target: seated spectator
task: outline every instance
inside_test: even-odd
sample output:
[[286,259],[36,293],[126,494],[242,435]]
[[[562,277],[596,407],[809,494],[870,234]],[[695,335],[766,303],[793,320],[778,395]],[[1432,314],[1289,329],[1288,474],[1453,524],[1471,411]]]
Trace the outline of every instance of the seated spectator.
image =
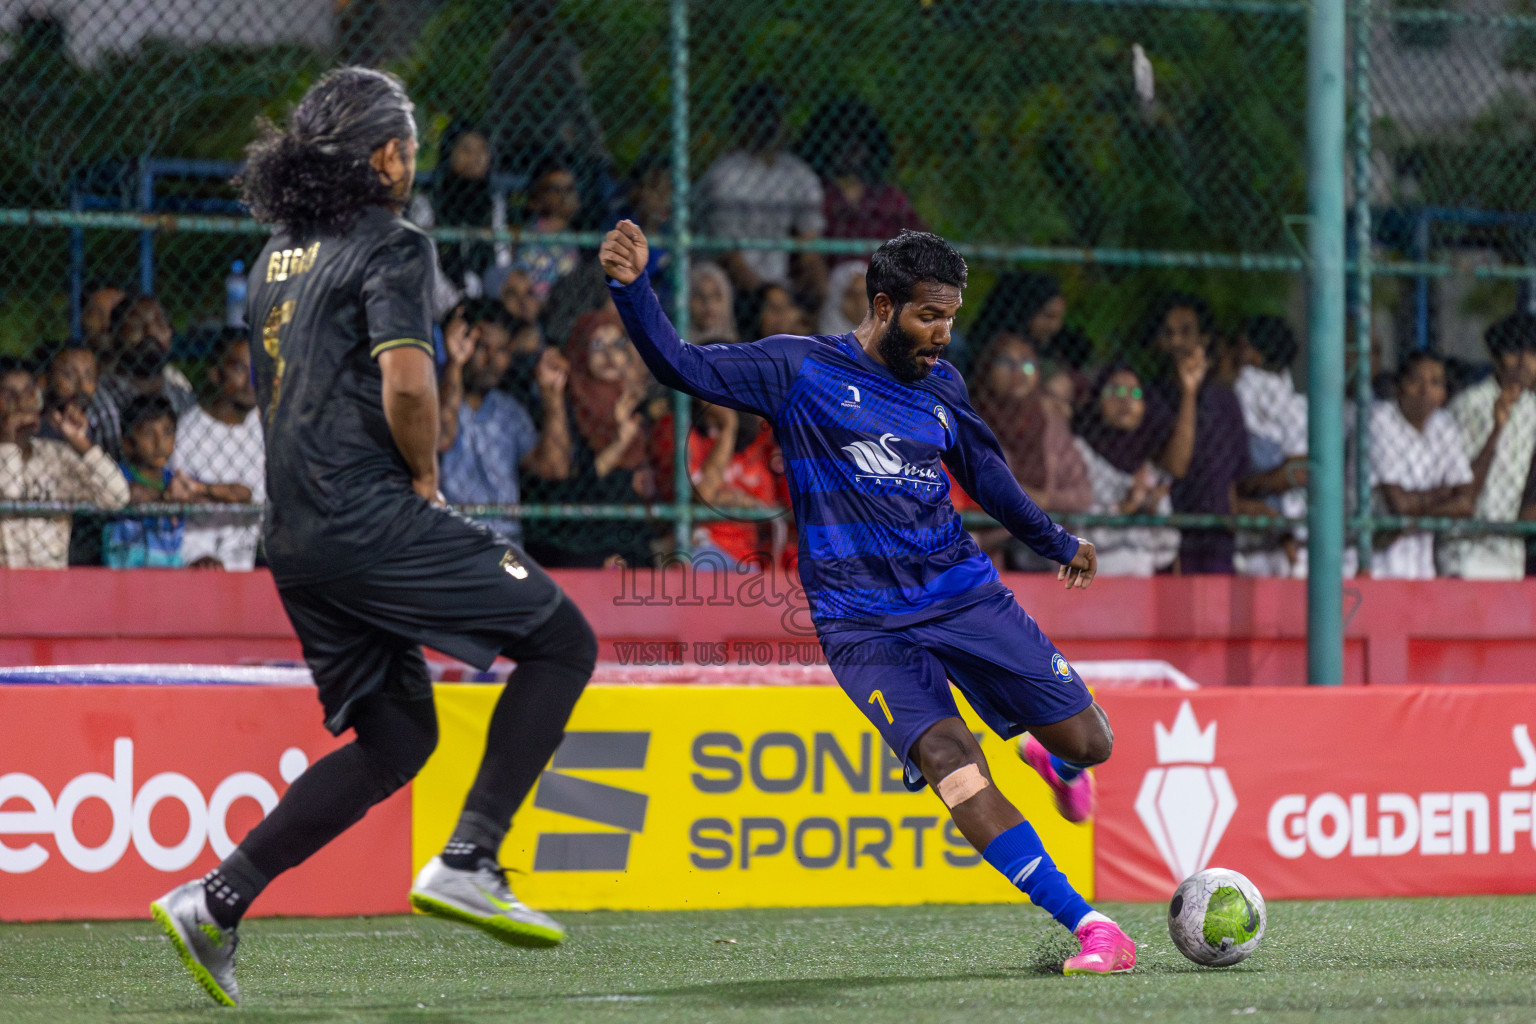
[[[1493,363],[1492,375],[1458,393],[1447,409],[1460,428],[1465,452],[1471,464],[1477,489],[1473,517],[1502,523],[1518,519],[1536,442],[1536,398],[1531,389],[1536,386],[1536,316],[1520,311],[1493,324],[1484,335]],[[1438,564],[1441,574],[1472,579],[1522,579],[1525,572],[1525,542],[1520,536],[1485,535],[1480,537],[1445,539],[1439,547]]]
[[[567,161],[550,157],[538,167],[531,179],[527,199],[528,216],[524,223],[525,231],[542,233],[573,231],[572,223],[581,210],[581,198],[576,179]],[[534,293],[542,302],[547,302],[555,283],[576,269],[581,260],[578,248],[569,244],[534,241],[520,244],[513,258],[513,266],[526,272],[531,280]]]
[[[734,125],[740,136],[740,147],[722,156],[702,177],[696,190],[700,206],[699,233],[720,239],[818,238],[824,232],[823,189],[815,173],[805,162],[782,147],[783,95],[765,81],[742,87],[736,94]],[[825,291],[825,261],[819,253],[798,253],[793,259],[785,250],[747,249],[726,251],[717,257],[740,294],[752,293],[766,281],[787,281],[806,302],[818,307]]]
[[[184,503],[208,497],[208,490],[183,473],[175,473],[169,465],[175,450],[177,414],[167,396],[156,394],[134,396],[125,407],[120,425],[124,457],[121,467],[132,503]],[[104,527],[102,562],[110,568],[183,567],[181,548],[186,521],[178,514],[118,519]]]
[[973,407],[995,433],[1015,476],[1037,504],[1049,511],[1063,512],[1086,511],[1093,499],[1084,463],[1072,443],[1070,402],[1041,388],[1042,370],[1036,350],[1026,341],[1008,333],[998,338],[983,355],[971,393]]
[[781,283],[769,282],[761,285],[748,296],[744,306],[745,316],[741,337],[746,340],[754,340],[777,335],[807,335],[809,331],[806,313],[796,302],[789,288]]
[[121,445],[120,422],[128,404],[137,396],[164,396],[178,417],[196,405],[196,398],[186,377],[168,362],[172,341],[172,332],[163,307],[151,296],[124,298],[113,310],[111,321],[111,339],[90,412],[93,436],[113,458],[121,460],[125,454]]
[[822,306],[817,327],[817,333],[830,336],[840,335],[852,332],[864,318],[869,307],[866,285],[867,262],[850,261],[837,264],[829,274],[827,296]]
[[718,264],[705,261],[693,264],[690,269],[689,313],[689,341],[698,344],[717,342],[734,342],[740,339],[734,312],[734,293],[728,276]]
[[[1067,305],[1055,276],[1040,273],[1011,271],[1002,274],[987,295],[969,333],[978,353],[1003,334],[1016,336],[1028,342],[1042,358],[1081,369],[1088,359],[1082,350],[1084,339],[1074,334],[1067,344],[1058,344],[1058,337],[1062,332]],[[1080,384],[1086,390],[1087,381]]]
[[[105,452],[91,441],[85,411],[77,401],[63,402],[43,412],[43,402],[35,376],[26,367],[13,363],[0,366],[0,499],[11,501],[51,501],[94,504],[109,511],[123,507],[130,498],[127,483]],[[10,568],[66,568],[72,528],[68,514],[50,517],[16,517],[0,519],[0,564]],[[45,421],[58,436],[57,440],[37,436]]]
[[536,292],[532,278],[526,270],[508,267],[500,278],[494,293],[499,297],[503,307],[513,319],[537,326],[541,323],[543,312],[543,302]]
[[[512,364],[514,337],[525,327],[509,319],[499,305],[484,303],[449,322],[444,336],[449,360],[440,384],[440,476],[442,493],[451,504],[517,504],[521,501],[520,472],[551,480],[564,479],[570,472],[571,448],[564,394],[568,371],[565,359],[556,349],[542,349],[533,375],[541,396],[542,429],[537,428],[525,405],[498,388]],[[508,542],[522,545],[522,527],[516,519],[477,520]]]
[[[825,102],[815,113],[808,124],[800,146],[801,155],[820,178],[824,197],[825,233],[826,237],[885,241],[896,236],[902,229],[928,230],[901,188],[886,180],[893,156],[888,134],[875,111],[861,100],[852,98]],[[832,265],[859,259],[848,254],[831,257]]]
[[[640,411],[645,395],[646,380],[640,359],[629,342],[617,313],[610,309],[580,317],[565,348],[570,373],[566,387],[571,441],[571,472],[562,480],[527,479],[522,486],[529,503],[635,504],[641,501],[651,481],[645,465],[647,428]],[[644,521],[606,518],[583,520],[531,520],[524,524],[525,550],[543,565],[557,567],[587,567],[646,564],[651,558],[651,527]]]
[[[1099,375],[1091,402],[1074,417],[1074,444],[1084,461],[1094,498],[1089,512],[1108,515],[1167,515],[1172,512],[1170,494],[1171,478],[1154,463],[1166,442],[1170,424],[1149,406],[1140,378],[1128,365],[1120,362]],[[1094,543],[1101,575],[1151,576],[1172,566],[1179,553],[1179,531],[1170,527],[1137,526],[1133,527],[1095,527],[1084,531],[1083,536]]]
[[[1287,322],[1274,316],[1256,316],[1245,321],[1236,334],[1232,348],[1236,368],[1233,388],[1239,402],[1248,436],[1252,474],[1239,483],[1239,494],[1264,501],[1273,515],[1296,519],[1306,517],[1308,472],[1307,400],[1294,387],[1290,369],[1300,348]],[[1235,568],[1244,575],[1281,577],[1305,574],[1305,532],[1268,532],[1240,531],[1236,539]]]
[[[1208,378],[1213,325],[1210,310],[1202,298],[1186,293],[1173,293],[1163,298],[1153,309],[1142,330],[1143,346],[1160,358],[1165,367],[1162,378],[1151,386],[1149,398],[1162,405],[1157,419],[1169,414],[1171,429],[1158,463],[1174,477],[1171,495],[1174,512],[1225,515],[1240,511],[1264,515],[1268,509],[1260,503],[1249,504],[1237,495],[1236,483],[1250,474],[1248,446],[1241,406],[1231,390]],[[1234,572],[1234,534],[1229,528],[1181,530],[1179,569],[1185,574]]]
[[[1369,447],[1370,481],[1373,492],[1373,511],[1379,515],[1466,517],[1472,513],[1478,488],[1460,431],[1451,415],[1443,409],[1446,400],[1445,369],[1441,358],[1427,351],[1414,351],[1399,370],[1396,399],[1376,402],[1372,409]],[[1433,534],[1427,532],[1377,533],[1370,571],[1375,578],[1429,579],[1434,577]]]
[[[207,376],[211,394],[202,404],[194,406],[177,424],[175,450],[168,467],[174,476],[180,474],[190,482],[189,496],[181,500],[226,504],[262,504],[265,500],[265,458],[263,429],[251,376],[251,353],[245,331],[227,329],[219,338]],[[230,511],[189,517],[181,545],[182,560],[190,567],[250,571],[255,565],[260,529],[260,513]]]
[[[438,144],[438,162],[431,186],[414,197],[408,212],[411,220],[423,228],[453,227],[505,229],[507,225],[505,197],[496,192],[491,183],[492,156],[487,135],[462,120],[449,125]],[[485,294],[483,275],[497,262],[497,251],[490,241],[439,242],[438,251],[441,270],[459,296],[477,298]]]
[[110,349],[112,332],[111,320],[113,311],[128,295],[122,289],[108,285],[95,288],[86,295],[81,308],[81,339],[87,349],[100,358]]

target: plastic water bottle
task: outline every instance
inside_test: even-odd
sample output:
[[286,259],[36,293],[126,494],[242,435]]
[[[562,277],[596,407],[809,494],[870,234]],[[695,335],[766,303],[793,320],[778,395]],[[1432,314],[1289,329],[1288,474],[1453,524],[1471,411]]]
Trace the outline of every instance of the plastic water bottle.
[[232,263],[231,272],[225,279],[226,301],[226,326],[240,328],[247,327],[245,318],[248,286],[243,260],[236,260]]

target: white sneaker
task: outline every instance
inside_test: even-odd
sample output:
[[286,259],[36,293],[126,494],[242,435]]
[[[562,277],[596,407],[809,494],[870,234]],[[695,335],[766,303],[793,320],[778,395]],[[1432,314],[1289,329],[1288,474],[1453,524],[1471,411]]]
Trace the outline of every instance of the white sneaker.
[[543,947],[558,945],[565,937],[564,929],[550,917],[526,906],[511,892],[506,879],[506,870],[488,859],[482,859],[475,870],[452,869],[435,856],[423,868],[416,878],[409,896],[410,904],[419,912],[471,925],[506,943],[520,946]]

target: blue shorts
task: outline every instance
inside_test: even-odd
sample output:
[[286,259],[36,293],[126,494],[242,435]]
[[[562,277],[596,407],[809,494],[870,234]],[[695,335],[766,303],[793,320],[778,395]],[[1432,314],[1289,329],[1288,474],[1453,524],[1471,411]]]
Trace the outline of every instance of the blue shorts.
[[889,630],[859,629],[822,634],[820,642],[839,685],[870,720],[894,752],[907,763],[909,780],[921,779],[907,753],[923,733],[940,720],[960,715],[946,679],[953,681],[983,721],[1006,740],[1034,726],[1050,724],[1072,717],[1092,705],[1092,697],[1076,672],[1008,591],[1003,592],[937,620]]

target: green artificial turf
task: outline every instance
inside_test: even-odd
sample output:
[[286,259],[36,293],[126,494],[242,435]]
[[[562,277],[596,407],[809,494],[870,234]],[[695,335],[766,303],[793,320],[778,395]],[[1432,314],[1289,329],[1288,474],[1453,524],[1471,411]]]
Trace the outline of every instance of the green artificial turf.
[[802,1020],[923,1024],[937,1020],[1062,1022],[1141,1021],[1536,1021],[1536,896],[1456,899],[1271,903],[1265,945],[1245,964],[1221,970],[1198,968],[1181,957],[1168,940],[1160,905],[1103,905],[1141,942],[1136,972],[1108,978],[1064,978],[1055,972],[1076,944],[1041,913],[1026,906],[947,906],[561,915],[570,937],[558,950],[514,950],[468,928],[419,917],[253,920],[244,926],[238,973],[245,1005],[237,1011],[217,1007],[196,986],[150,921],[0,926],[0,1021],[188,1020],[356,1021],[779,1021]]

